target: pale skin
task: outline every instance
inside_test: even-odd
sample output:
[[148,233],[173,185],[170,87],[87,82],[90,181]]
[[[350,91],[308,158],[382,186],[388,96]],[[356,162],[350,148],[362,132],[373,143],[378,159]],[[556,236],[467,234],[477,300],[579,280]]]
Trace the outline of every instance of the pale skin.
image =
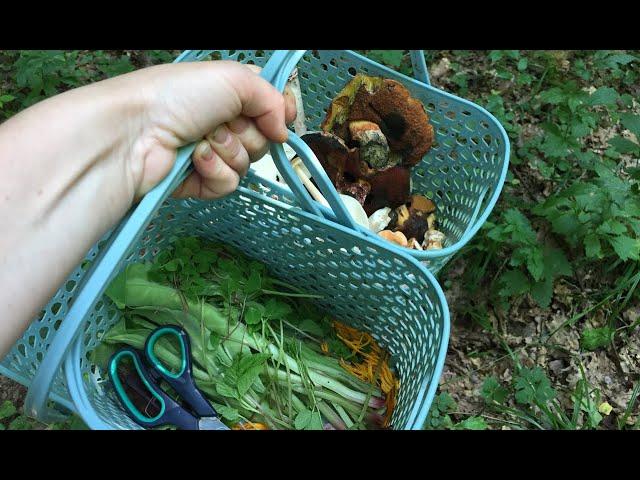
[[173,194],[179,197],[218,198],[233,192],[252,161],[256,161],[268,151],[269,141],[283,142],[287,135],[286,125],[295,120],[295,100],[286,90],[284,96],[259,76],[259,68],[221,61],[165,65],[144,69],[64,93],[41,102],[6,121],[0,128],[0,359],[5,355],[93,244],[122,218],[132,205],[166,176],[173,165],[178,147],[199,141],[193,156],[195,170]]

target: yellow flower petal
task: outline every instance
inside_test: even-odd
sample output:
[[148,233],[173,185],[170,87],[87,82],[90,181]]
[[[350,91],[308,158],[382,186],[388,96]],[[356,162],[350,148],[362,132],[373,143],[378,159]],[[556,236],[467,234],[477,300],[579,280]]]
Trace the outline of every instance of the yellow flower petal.
[[607,416],[612,412],[613,408],[608,402],[604,402],[599,405],[598,410],[600,413]]

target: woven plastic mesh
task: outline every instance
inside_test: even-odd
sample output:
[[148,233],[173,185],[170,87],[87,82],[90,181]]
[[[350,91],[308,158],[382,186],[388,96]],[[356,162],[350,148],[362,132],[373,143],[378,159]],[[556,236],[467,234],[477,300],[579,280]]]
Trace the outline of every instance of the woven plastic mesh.
[[[314,50],[307,52],[298,64],[298,70],[305,112],[307,129],[318,130],[332,99],[358,72],[395,79],[405,84],[413,96],[424,104],[435,130],[435,142],[433,147],[412,171],[412,192],[425,195],[433,199],[438,207],[439,228],[446,236],[445,247],[456,244],[473,224],[479,213],[486,209],[496,188],[500,188],[500,179],[507,161],[507,149],[501,129],[497,121],[476,105],[427,85],[407,81],[407,77],[348,51]],[[194,51],[186,60],[197,60],[205,58],[231,59],[263,66],[272,51],[244,51],[222,50],[218,51]],[[456,252],[447,255],[423,260],[427,267],[434,273],[438,272]],[[420,258],[420,253],[406,251]]]
[[[323,309],[344,322],[371,333],[391,354],[401,382],[401,391],[393,420],[395,425],[405,429],[410,414],[415,408],[425,404],[426,390],[432,379],[439,353],[446,347],[444,306],[433,283],[415,264],[395,254],[313,218],[278,202],[271,202],[249,190],[243,189],[228,197],[215,202],[188,200],[168,202],[159,212],[147,229],[141,242],[133,248],[126,262],[152,259],[166,245],[179,236],[196,235],[234,245],[248,255],[267,264],[273,274],[308,291],[325,296],[318,303]],[[119,319],[119,313],[107,298],[103,298],[91,316],[85,336],[85,353],[80,366],[85,373],[85,384],[96,412],[105,422],[116,428],[132,428],[135,424],[120,410],[107,382],[98,390],[90,372],[96,373],[88,359],[88,353],[99,341],[100,335]]]

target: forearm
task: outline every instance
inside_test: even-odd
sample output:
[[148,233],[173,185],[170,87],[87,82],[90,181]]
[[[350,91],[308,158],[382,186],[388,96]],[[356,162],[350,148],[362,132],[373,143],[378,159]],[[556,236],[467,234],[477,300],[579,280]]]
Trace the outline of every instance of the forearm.
[[171,170],[178,147],[192,142],[201,141],[192,158],[196,169],[178,189],[179,195],[218,198],[234,190],[249,165],[249,159],[267,148],[268,140],[282,142],[287,138],[286,121],[295,119],[295,104],[287,110],[284,97],[257,74],[256,67],[220,61],[216,62],[192,62],[148,68],[66,93],[42,102],[14,117],[0,126],[0,359],[7,351],[92,245],[122,218],[133,202],[154,187]]
[[122,77],[68,92],[40,103],[0,125],[0,276],[0,358],[25,329],[25,320],[33,318],[77,264],[82,253],[87,251],[130,208],[138,180],[131,162],[135,149],[145,149],[142,131],[143,93],[130,85],[130,78]]

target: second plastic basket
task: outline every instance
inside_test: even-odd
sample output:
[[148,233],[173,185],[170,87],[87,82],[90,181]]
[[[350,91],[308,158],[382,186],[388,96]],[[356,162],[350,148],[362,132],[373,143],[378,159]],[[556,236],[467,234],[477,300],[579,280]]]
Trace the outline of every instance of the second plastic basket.
[[[412,193],[425,195],[433,199],[438,208],[439,228],[446,236],[443,250],[420,251],[397,248],[421,261],[435,274],[477,233],[489,216],[502,190],[508,169],[510,148],[508,136],[499,121],[485,109],[474,103],[443,91],[430,85],[422,51],[411,51],[411,57],[416,79],[403,75],[352,51],[334,50],[293,51],[278,51],[279,72],[273,84],[283,92],[289,74],[297,67],[306,117],[306,125],[309,130],[318,130],[332,99],[357,73],[390,78],[401,82],[425,107],[435,130],[435,144],[412,171]],[[274,54],[266,51],[202,50],[183,52],[178,61],[195,61],[210,57],[249,62],[262,66],[267,58],[271,58]],[[290,169],[292,177],[288,181],[294,192],[294,198],[281,192],[281,199],[297,202],[312,211],[323,211],[319,203],[312,199]],[[274,161],[285,167],[284,150],[274,151]],[[279,187],[269,182],[263,182],[276,191]]]

